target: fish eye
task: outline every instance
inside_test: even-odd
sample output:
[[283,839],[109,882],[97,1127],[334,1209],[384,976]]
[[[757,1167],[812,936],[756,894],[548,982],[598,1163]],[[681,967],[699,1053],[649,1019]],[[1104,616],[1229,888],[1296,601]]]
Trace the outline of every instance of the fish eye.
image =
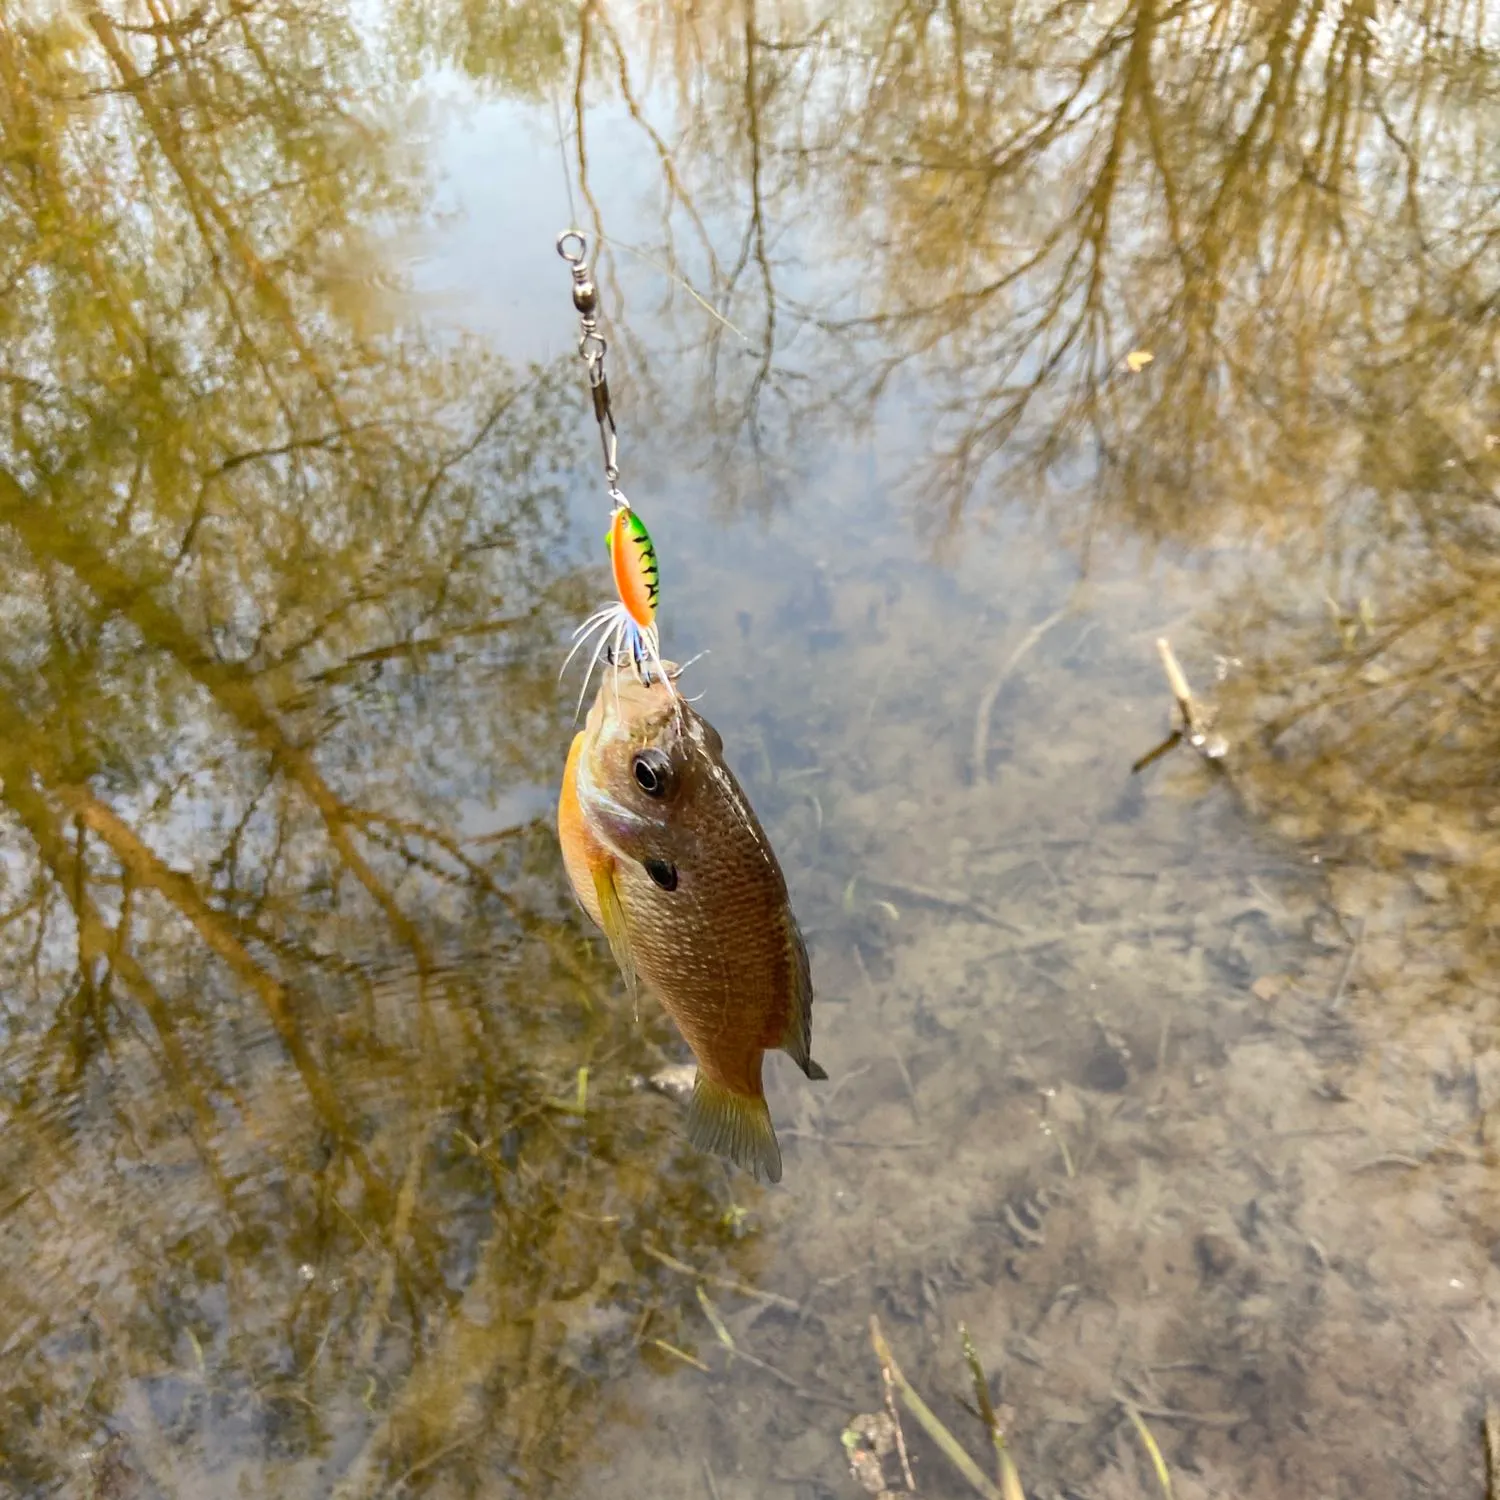
[[659,798],[665,795],[670,781],[671,769],[668,759],[661,751],[653,748],[642,750],[635,756],[632,769],[636,783],[648,796]]
[[678,872],[674,865],[666,861],[658,859],[650,859],[645,862],[644,868],[654,883],[664,891],[671,891],[676,889],[678,882]]

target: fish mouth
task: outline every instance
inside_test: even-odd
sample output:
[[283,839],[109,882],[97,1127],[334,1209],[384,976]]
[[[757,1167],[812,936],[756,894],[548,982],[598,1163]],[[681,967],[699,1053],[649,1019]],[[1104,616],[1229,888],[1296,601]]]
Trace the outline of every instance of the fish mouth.
[[682,674],[688,664],[681,664],[659,657],[653,660],[617,641],[609,640],[603,648],[603,659],[609,668],[617,671],[628,671],[649,687],[659,678],[655,668],[659,666],[669,682],[675,682]]
[[671,684],[681,670],[676,663],[662,662],[668,677],[664,680],[654,673],[646,677],[634,661],[612,662],[601,683],[586,724],[591,749],[613,738],[626,738],[635,743],[652,740],[672,721],[680,716],[680,701]]

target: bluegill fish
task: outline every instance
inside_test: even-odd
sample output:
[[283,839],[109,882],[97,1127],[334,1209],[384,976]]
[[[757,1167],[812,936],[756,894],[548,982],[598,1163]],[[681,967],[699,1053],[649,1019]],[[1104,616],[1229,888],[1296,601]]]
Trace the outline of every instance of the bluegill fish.
[[670,685],[676,669],[669,663],[647,683],[630,664],[609,666],[588,717],[570,748],[559,801],[559,836],[567,872],[580,903],[606,936],[629,986],[642,981],[670,1015],[694,1053],[698,1070],[687,1119],[689,1138],[701,1148],[720,1153],[774,1182],[781,1178],[781,1157],[762,1085],[762,1055],[771,1049],[785,1050],[811,1079],[827,1078],[810,1053],[812,986],[809,961],[776,856],[723,756],[722,738]]

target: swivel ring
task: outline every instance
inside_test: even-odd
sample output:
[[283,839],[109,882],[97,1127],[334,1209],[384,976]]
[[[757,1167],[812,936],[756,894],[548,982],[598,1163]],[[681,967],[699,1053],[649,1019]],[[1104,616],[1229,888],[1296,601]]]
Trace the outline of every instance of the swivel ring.
[[568,230],[558,236],[556,244],[559,255],[572,266],[580,265],[584,262],[588,247],[586,237],[578,230]]

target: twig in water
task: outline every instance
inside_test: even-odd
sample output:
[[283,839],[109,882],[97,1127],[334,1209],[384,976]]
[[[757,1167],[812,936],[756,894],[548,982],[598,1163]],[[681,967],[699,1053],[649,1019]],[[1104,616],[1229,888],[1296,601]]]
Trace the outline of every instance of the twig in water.
[[1211,733],[1210,715],[1204,713],[1194,695],[1168,639],[1160,636],[1156,644],[1166,678],[1181,720],[1181,727],[1159,745],[1138,759],[1131,768],[1138,773],[1185,738],[1203,758],[1222,770],[1227,746],[1222,736]]
[[1070,1179],[1074,1179],[1077,1174],[1072,1155],[1061,1128],[1054,1130],[1049,1123],[1043,1122],[1043,1133],[1052,1137],[1058,1146],[1066,1175]]
[[1359,954],[1368,919],[1361,916],[1352,939],[1350,948],[1328,1007],[1329,1012],[1337,1011],[1342,1004],[1347,986]]
[[1165,1500],[1173,1500],[1173,1491],[1169,1471],[1159,1447],[1135,1404],[1129,1401],[1122,1401],[1122,1406],[1147,1451]]
[[654,1338],[650,1341],[653,1346],[658,1348],[706,1374],[712,1373],[708,1366],[694,1356],[665,1340],[658,1338]]
[[1429,1164],[1422,1159],[1402,1152],[1388,1152],[1361,1163],[1356,1164],[1349,1168],[1351,1175],[1388,1167],[1397,1167],[1407,1170],[1417,1170]]
[[872,1345],[885,1377],[891,1381],[907,1407],[932,1440],[984,1500],[1008,1500],[978,1466],[954,1436],[926,1404],[902,1373],[884,1337],[877,1316],[871,1315],[870,1322]]
[[1183,735],[1180,730],[1173,730],[1164,740],[1133,762],[1131,769],[1132,774],[1138,774],[1177,746],[1182,741]]
[[801,1311],[798,1303],[783,1295],[758,1289],[732,1279],[697,1269],[663,1251],[648,1240],[643,1242],[641,1248],[654,1259],[670,1269],[745,1297],[761,1300],[794,1311]]
[[907,1490],[915,1493],[916,1487],[910,1464],[895,1398],[894,1384],[890,1368],[882,1364],[885,1406],[893,1425],[896,1445]]
[[394,1492],[402,1492],[408,1482],[424,1471],[431,1468],[463,1447],[476,1441],[483,1435],[485,1425],[482,1421],[473,1423],[456,1437],[413,1464],[398,1477],[392,1487]]
[[808,1388],[800,1384],[794,1377],[767,1361],[741,1347],[733,1349],[732,1357],[743,1360],[766,1373],[804,1400],[816,1403],[846,1412],[851,1408],[848,1398],[831,1396]]
[[1482,1347],[1476,1338],[1463,1324],[1458,1318],[1454,1317],[1450,1320],[1454,1328],[1479,1358],[1482,1364],[1491,1369],[1500,1368],[1493,1353]]
[[[921,1124],[921,1112],[911,1074],[900,1048],[893,1042],[888,1042],[888,1047],[903,1080],[912,1113],[917,1123]],[[867,995],[872,1006],[878,1005],[878,996],[860,947],[856,942],[853,946],[853,954]],[[831,1104],[840,1087],[852,1075],[843,1073],[839,1082],[825,1097],[825,1111]]]
[[698,1300],[718,1340],[730,1358],[740,1359],[765,1372],[806,1400],[847,1410],[847,1399],[824,1395],[803,1386],[793,1377],[767,1361],[736,1344],[728,1328],[700,1282],[696,1289]]
[[1071,606],[1064,606],[1028,631],[1012,652],[980,698],[976,713],[971,762],[973,779],[977,782],[987,781],[991,720],[995,704],[1006,682],[1019,664],[1055,626],[1069,616]]
[[1162,637],[1157,639],[1156,645],[1168,683],[1182,719],[1183,724],[1190,734],[1202,733],[1203,726],[1190,686],[1168,639]]
[[732,1354],[737,1352],[733,1338],[701,1283],[695,1287],[698,1300],[720,1343]]
[[876,1140],[857,1137],[825,1135],[817,1132],[792,1129],[783,1129],[780,1133],[783,1137],[811,1140],[826,1146],[884,1150],[923,1149],[936,1144],[936,1138],[930,1137],[895,1140]]
[[703,1469],[709,1493],[710,1500],[721,1500],[716,1480],[710,1462],[706,1456],[703,1460]]
[[1006,1202],[1001,1205],[1002,1218],[1021,1244],[1040,1247],[1046,1244],[1044,1233],[1032,1228],[1023,1222],[1010,1204]]
[[1003,917],[981,902],[963,892],[951,892],[918,884],[865,874],[864,878],[869,884],[901,894],[922,903],[971,915],[988,924],[1016,933],[1027,931],[1022,926]]
[[[888,1048],[895,1061],[905,1087],[910,1107],[916,1122],[921,1123],[921,1112],[913,1082],[907,1063],[899,1047],[893,1042],[888,1041]],[[863,959],[860,965],[863,969]]]

